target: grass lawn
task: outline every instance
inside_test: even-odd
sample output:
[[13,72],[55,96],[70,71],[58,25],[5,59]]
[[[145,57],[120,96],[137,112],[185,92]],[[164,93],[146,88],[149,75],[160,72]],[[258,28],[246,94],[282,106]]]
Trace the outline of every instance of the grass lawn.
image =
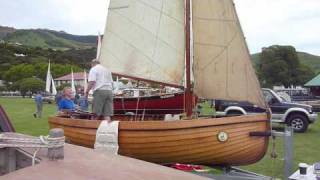
[[[40,119],[35,119],[32,114],[35,110],[35,104],[33,99],[13,98],[6,98],[0,97],[0,103],[5,109],[7,113],[17,131],[23,133],[37,136],[40,135],[48,135],[48,125],[47,121],[49,116],[55,115],[56,111],[56,106],[53,104],[44,104],[43,111],[43,117]],[[292,170],[297,170],[297,165],[301,162],[305,162],[311,164],[315,162],[320,161],[320,123],[318,122],[309,126],[309,130],[305,133],[299,134],[298,133],[294,134],[294,169]],[[262,160],[255,164],[241,168],[265,175],[283,179],[283,167],[284,161],[282,160],[284,156],[283,140],[280,138],[276,138],[276,151],[278,154],[278,158],[274,160],[270,158],[271,148],[272,148],[271,141],[270,143],[268,152]],[[215,113],[211,110],[208,110],[210,105],[205,104],[203,112],[207,114]]]
[[0,97],[0,103],[4,108],[13,124],[17,132],[28,134],[36,136],[43,135],[47,135],[48,133],[49,128],[47,120],[48,120],[48,117],[56,114],[56,107],[54,104],[50,104],[44,103],[43,107],[43,111],[42,118],[34,118],[33,115],[36,109],[36,106],[34,100],[29,98],[6,98]]

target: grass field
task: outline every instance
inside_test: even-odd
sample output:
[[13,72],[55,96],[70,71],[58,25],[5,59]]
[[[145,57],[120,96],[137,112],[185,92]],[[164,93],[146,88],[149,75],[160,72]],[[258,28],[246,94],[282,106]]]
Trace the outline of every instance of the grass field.
[[[46,135],[48,132],[48,125],[47,120],[49,116],[55,115],[56,111],[55,105],[49,104],[44,104],[43,113],[43,117],[40,119],[35,119],[32,114],[35,110],[35,104],[32,99],[12,98],[0,98],[0,103],[5,109],[8,115],[17,131],[23,133],[37,136],[40,135]],[[294,134],[294,170],[296,170],[299,162],[305,162],[311,164],[320,160],[320,124],[318,121],[316,124],[312,124],[307,132],[302,134]],[[272,146],[270,141],[269,150],[263,159],[257,163],[252,165],[241,168],[269,176],[272,176],[278,178],[283,178],[283,153],[284,155],[283,141],[281,138],[277,138],[276,143],[276,151],[278,154],[278,158],[274,160],[270,158],[271,148]],[[214,113],[211,111],[204,111],[207,113]],[[208,104],[204,108],[209,109]]]

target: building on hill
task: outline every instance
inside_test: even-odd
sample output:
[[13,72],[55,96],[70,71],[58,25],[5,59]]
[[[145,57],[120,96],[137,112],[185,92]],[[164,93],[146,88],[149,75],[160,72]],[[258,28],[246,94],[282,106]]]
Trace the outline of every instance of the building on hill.
[[[79,86],[83,87],[84,85],[84,72],[77,72],[72,74],[74,74],[74,80],[75,86]],[[71,74],[71,73],[64,76],[54,79],[56,86],[60,86],[60,85],[68,83],[71,84]],[[88,77],[88,74],[87,75]]]
[[318,75],[305,84],[304,86],[310,89],[310,91],[312,94],[312,95],[316,96],[320,96],[320,74],[318,74]]

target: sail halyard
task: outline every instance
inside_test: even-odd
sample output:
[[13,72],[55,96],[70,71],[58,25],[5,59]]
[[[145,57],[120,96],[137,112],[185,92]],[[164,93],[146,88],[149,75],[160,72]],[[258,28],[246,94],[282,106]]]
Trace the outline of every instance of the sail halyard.
[[221,99],[228,100],[249,101],[261,107],[266,107],[262,94],[261,89],[251,62],[246,43],[241,30],[234,5],[233,0],[193,0],[192,11],[194,51],[194,76],[195,80],[194,85],[194,92],[200,97],[211,99]]
[[108,13],[107,23],[102,44],[100,60],[103,65],[110,69],[113,74],[121,75],[135,79],[141,79],[177,87],[183,86],[183,80],[185,63],[185,53],[184,8],[184,0],[178,0],[174,1],[168,0],[111,0]]

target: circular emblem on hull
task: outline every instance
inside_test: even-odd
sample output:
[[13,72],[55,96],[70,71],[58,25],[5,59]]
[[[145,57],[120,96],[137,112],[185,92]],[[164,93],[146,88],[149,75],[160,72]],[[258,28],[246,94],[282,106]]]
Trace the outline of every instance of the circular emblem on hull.
[[221,142],[226,142],[228,139],[228,134],[225,132],[219,132],[217,136],[218,140]]

